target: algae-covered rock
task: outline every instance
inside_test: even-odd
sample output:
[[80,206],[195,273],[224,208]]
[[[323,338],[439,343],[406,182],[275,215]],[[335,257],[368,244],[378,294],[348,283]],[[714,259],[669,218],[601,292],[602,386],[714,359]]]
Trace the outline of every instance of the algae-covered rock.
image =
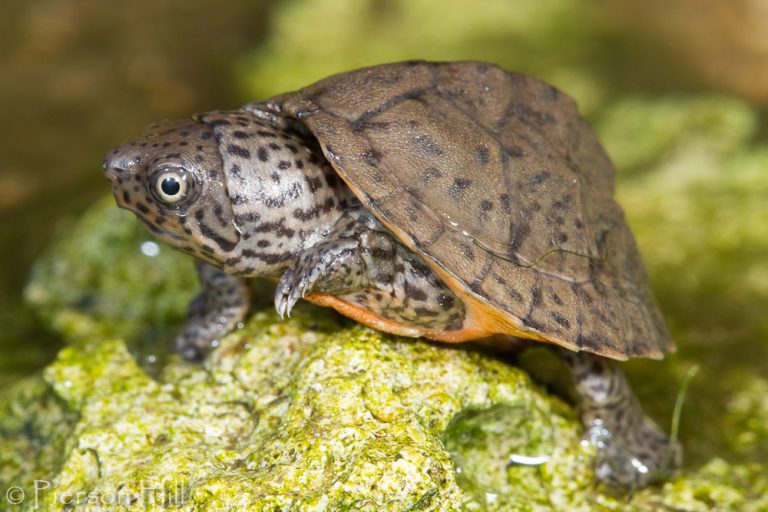
[[[299,307],[291,320],[282,321],[273,314],[267,289],[244,328],[230,335],[203,365],[188,364],[169,352],[170,342],[196,286],[191,260],[153,242],[129,213],[116,211],[110,199],[92,209],[37,267],[26,297],[69,344],[40,378],[23,381],[0,396],[0,490],[15,490],[0,498],[0,510],[24,493],[18,508],[58,510],[68,500],[72,510],[499,510],[768,511],[768,323],[764,311],[768,298],[766,198],[768,194],[768,154],[759,112],[741,100],[720,95],[644,88],[631,57],[617,57],[621,41],[599,31],[586,4],[575,0],[490,0],[481,8],[455,0],[314,0],[276,3],[268,41],[242,66],[250,100],[289,90],[333,72],[400,58],[480,58],[543,77],[572,94],[595,126],[618,167],[618,195],[644,255],[654,288],[680,351],[665,362],[631,361],[625,366],[644,405],[666,425],[683,375],[695,363],[702,367],[690,388],[679,426],[687,465],[669,481],[627,495],[596,485],[591,469],[592,449],[582,445],[575,411],[502,357],[478,351],[381,335],[314,307]],[[540,354],[527,362],[557,382],[563,367]],[[508,465],[510,454],[527,456],[541,465]]]
[[[188,363],[171,354],[164,365],[150,364],[156,357],[146,344],[122,342],[120,338],[140,339],[151,321],[160,332],[171,332],[193,290],[185,285],[180,292],[157,276],[178,277],[189,285],[187,257],[162,249],[155,274],[149,267],[160,255],[141,258],[136,253],[148,239],[134,219],[100,203],[38,267],[28,296],[71,341],[39,379],[22,383],[2,397],[0,416],[0,484],[24,496],[19,508],[86,510],[371,510],[705,510],[714,503],[726,511],[746,507],[767,487],[756,465],[729,465],[718,458],[665,484],[627,496],[596,485],[591,468],[593,450],[580,442],[581,429],[573,409],[532,382],[526,373],[494,354],[384,335],[340,319],[333,312],[309,306],[299,307],[291,320],[281,321],[270,308],[257,310],[243,328],[229,335],[202,365]],[[144,276],[147,286],[127,282],[122,290],[111,270],[119,276]],[[533,465],[508,464],[512,453],[541,463]],[[114,293],[101,308],[81,297],[99,298]],[[102,263],[97,254],[109,255],[109,263]]]

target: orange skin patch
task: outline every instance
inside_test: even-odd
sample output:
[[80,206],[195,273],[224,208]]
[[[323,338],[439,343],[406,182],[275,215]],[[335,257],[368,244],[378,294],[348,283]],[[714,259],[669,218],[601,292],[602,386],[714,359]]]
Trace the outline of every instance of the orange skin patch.
[[346,302],[332,295],[321,293],[311,293],[304,298],[318,306],[330,307],[342,314],[374,329],[401,336],[414,337],[423,337],[438,341],[455,343],[469,341],[487,337],[493,334],[481,325],[473,321],[471,317],[465,321],[465,328],[459,331],[441,331],[428,329],[394,321],[383,317],[361,307]]

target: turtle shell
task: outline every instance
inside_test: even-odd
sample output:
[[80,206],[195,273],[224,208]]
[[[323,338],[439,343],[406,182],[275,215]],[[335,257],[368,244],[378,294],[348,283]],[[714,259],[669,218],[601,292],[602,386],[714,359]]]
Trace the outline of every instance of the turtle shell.
[[436,63],[417,61],[376,66],[332,76],[299,90],[244,107],[252,112],[302,126],[317,138],[327,159],[368,209],[408,247],[423,257],[464,301],[484,335],[499,333],[549,342],[617,359],[637,356],[659,358],[674,347],[650,291],[641,259],[621,208],[613,199],[614,169],[591,127],[583,120],[573,99],[543,81],[481,62]]

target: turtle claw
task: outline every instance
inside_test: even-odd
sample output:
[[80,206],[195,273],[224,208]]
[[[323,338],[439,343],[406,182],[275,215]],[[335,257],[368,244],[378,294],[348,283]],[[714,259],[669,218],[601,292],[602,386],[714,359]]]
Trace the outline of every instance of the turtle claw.
[[[276,311],[281,318],[290,317],[290,313],[297,302],[320,287],[324,292],[331,293],[336,290],[329,288],[330,284],[339,278],[340,265],[353,254],[357,246],[357,241],[352,239],[340,239],[330,243],[320,245],[303,254],[283,273],[276,288],[274,300]],[[347,268],[340,273],[343,279],[349,279],[349,272]],[[346,283],[342,288],[347,287]]]
[[290,318],[292,309],[301,297],[303,298],[313,283],[308,279],[306,275],[302,275],[294,270],[294,266],[285,271],[280,280],[276,289],[274,301],[276,310],[282,320],[286,317]]

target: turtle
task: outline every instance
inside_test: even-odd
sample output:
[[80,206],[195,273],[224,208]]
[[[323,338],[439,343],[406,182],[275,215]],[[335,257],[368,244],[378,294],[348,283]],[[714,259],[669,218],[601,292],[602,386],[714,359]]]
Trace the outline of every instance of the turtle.
[[188,360],[201,360],[222,336],[235,329],[248,313],[251,293],[246,278],[265,277],[276,281],[274,304],[281,317],[289,314],[299,299],[326,306],[372,328],[397,335],[453,343],[481,340],[491,344],[545,342],[569,364],[587,437],[598,447],[596,475],[599,480],[631,487],[652,483],[680,464],[681,450],[644,413],[616,361],[639,357],[659,359],[675,347],[651,293],[643,263],[621,208],[614,199],[614,167],[594,132],[568,94],[539,79],[478,61],[446,62],[410,61],[373,66],[331,76],[297,90],[227,111],[213,111],[151,124],[139,137],[111,150],[103,164],[118,206],[131,210],[157,238],[194,257],[203,292],[190,304],[188,320],[176,339],[177,350]]

